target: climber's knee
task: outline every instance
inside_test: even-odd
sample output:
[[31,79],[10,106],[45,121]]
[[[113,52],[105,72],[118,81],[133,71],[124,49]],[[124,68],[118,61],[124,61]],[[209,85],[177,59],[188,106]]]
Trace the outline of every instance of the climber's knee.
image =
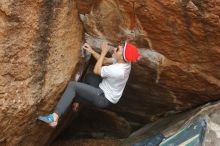
[[75,81],[70,81],[68,85],[68,86],[73,87],[75,87],[77,82]]

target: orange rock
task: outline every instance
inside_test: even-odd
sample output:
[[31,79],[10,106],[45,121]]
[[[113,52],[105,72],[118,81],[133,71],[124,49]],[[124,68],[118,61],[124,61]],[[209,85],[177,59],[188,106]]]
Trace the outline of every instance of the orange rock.
[[53,1],[45,0],[29,1],[19,0],[17,1],[0,1],[0,8],[0,68],[1,72],[0,81],[0,138],[0,145],[43,145],[48,139],[52,131],[50,131],[41,125],[37,124],[36,117],[41,114],[50,112],[56,103],[58,95],[62,92],[65,86],[70,79],[72,74],[79,59],[79,51],[82,35],[82,27],[80,21],[79,21],[75,3],[67,0],[62,1]]
[[19,0],[15,2],[11,1],[10,2],[0,1],[0,68],[1,72],[0,83],[0,129],[2,130],[0,134],[0,144],[13,145],[27,145],[31,143],[35,145],[43,145],[48,139],[52,132],[40,125],[36,125],[35,119],[39,113],[46,113],[53,109],[59,95],[63,90],[65,86],[70,79],[73,72],[77,72],[75,66],[79,59],[79,51],[82,35],[82,26],[79,20],[78,11],[85,16],[82,22],[89,39],[93,38],[106,39],[111,42],[116,44],[125,39],[129,39],[137,45],[142,53],[143,59],[133,65],[131,75],[123,97],[119,103],[113,107],[114,111],[118,112],[129,120],[144,123],[155,120],[161,116],[186,110],[213,100],[219,99],[220,95],[220,23],[219,14],[220,2],[212,1],[186,1],[174,0],[166,1],[144,0],[140,1],[136,0],[110,0],[106,1],[102,0],[84,1],[79,0],[73,1],[51,1],[47,0],[29,1]]
[[[181,1],[177,0],[167,1],[143,0],[144,1],[130,0],[125,0],[117,1],[112,0],[89,3],[89,7],[85,8],[85,2],[77,0],[77,5],[79,9],[79,13],[83,14],[87,8],[87,19],[83,22],[87,33],[98,38],[103,38],[116,43],[125,38],[132,39],[140,49],[144,58],[140,61],[133,65],[132,72],[124,96],[119,103],[114,109],[123,113],[131,119],[135,119],[144,122],[154,119],[167,113],[173,113],[185,110],[219,98],[220,96],[220,52],[220,16],[219,11],[220,3],[215,1]],[[138,119],[131,116],[135,113],[139,117]],[[152,55],[151,50],[158,55]],[[83,6],[84,12],[80,11]],[[158,56],[163,56],[157,60]]]

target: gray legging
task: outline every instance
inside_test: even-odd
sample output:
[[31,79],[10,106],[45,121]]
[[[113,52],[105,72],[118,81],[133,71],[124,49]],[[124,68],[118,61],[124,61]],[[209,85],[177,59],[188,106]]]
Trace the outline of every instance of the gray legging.
[[104,108],[105,107],[109,106],[111,103],[105,96],[103,92],[99,87],[99,83],[102,81],[102,78],[94,74],[91,73],[86,75],[85,83],[82,83],[73,81],[69,82],[69,83],[57,105],[54,111],[55,112],[59,115],[59,117],[63,114],[73,101],[74,98],[77,97],[77,100],[85,100],[89,102],[98,107]]

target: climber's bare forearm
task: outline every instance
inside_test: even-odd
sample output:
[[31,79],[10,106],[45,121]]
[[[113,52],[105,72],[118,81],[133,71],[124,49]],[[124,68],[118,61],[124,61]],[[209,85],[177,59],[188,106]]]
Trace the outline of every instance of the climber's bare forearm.
[[[113,63],[112,58],[104,57],[103,63],[104,65],[111,64]],[[100,59],[100,54],[94,51],[91,52],[91,53],[96,60],[98,61],[99,57]]]
[[106,54],[102,53],[97,61],[93,70],[94,73],[98,75],[101,75],[101,67],[102,67],[105,56],[105,55]]

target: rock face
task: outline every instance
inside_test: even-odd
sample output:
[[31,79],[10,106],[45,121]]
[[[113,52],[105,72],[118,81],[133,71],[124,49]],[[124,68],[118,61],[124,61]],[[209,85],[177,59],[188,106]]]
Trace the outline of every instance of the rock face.
[[[141,60],[133,64],[131,75],[123,96],[119,103],[110,109],[116,112],[130,121],[144,123],[155,120],[161,116],[186,110],[213,100],[217,100],[220,96],[220,19],[220,2],[215,0],[172,0],[166,1],[144,0],[89,0],[85,1],[79,0],[58,0],[54,1],[50,0],[38,0],[34,1],[26,0],[9,1],[5,0],[1,0],[0,5],[0,82],[0,145],[40,145],[44,145],[54,131],[48,127],[36,123],[36,117],[40,114],[47,113],[53,109],[60,94],[69,80],[78,70],[76,66],[79,60],[79,48],[82,41],[82,25],[86,33],[85,39],[94,46],[100,46],[99,42],[105,39],[116,44],[123,40],[128,39],[138,46],[143,57]],[[80,23],[78,13],[83,22],[83,24]]]
[[[103,138],[107,137],[116,138],[122,138],[127,137],[129,136],[131,132],[131,128],[129,122],[127,121],[122,117],[121,117],[114,113],[107,110],[98,109],[89,107],[91,108],[85,108],[81,111],[80,112],[78,117],[72,121],[71,122],[70,126],[69,126],[65,129],[63,131],[60,135],[62,135],[60,139],[71,139],[71,137],[75,137],[79,138],[82,137]],[[52,144],[51,145],[57,144],[57,140]]]
[[[111,143],[112,139],[92,139],[94,140],[88,139],[77,139],[69,138],[73,135],[70,133],[66,133],[71,131],[75,133],[76,133],[77,126],[75,130],[71,129],[65,130],[65,138],[61,138],[56,141],[52,144],[58,146],[63,144],[76,146],[74,145],[97,145],[102,141],[104,141],[100,144],[106,146],[112,145],[117,146],[129,146],[133,145],[138,142],[145,140],[145,143],[147,138],[152,137],[154,134],[159,133],[163,134],[166,138],[170,137],[176,134],[184,129],[188,127],[192,124],[198,121],[204,121],[206,126],[203,127],[205,127],[205,131],[204,138],[201,139],[202,144],[205,146],[218,146],[220,142],[219,128],[220,126],[220,103],[219,101],[212,104],[208,104],[186,112],[177,114],[175,115],[171,115],[165,118],[163,118],[155,122],[153,122],[144,126],[138,130],[134,132],[127,138],[114,140],[116,142],[113,144]],[[187,134],[180,134],[179,139],[183,140],[186,135]],[[188,131],[188,132],[192,134],[190,138],[192,138],[192,135],[196,133],[196,129],[193,134]],[[77,127],[81,129],[83,128],[81,127]],[[90,127],[91,129],[91,124]],[[87,130],[89,129],[88,127]]]
[[[204,146],[211,146],[209,145],[215,146],[219,145],[220,141],[219,132],[220,121],[219,117],[220,103],[218,102],[213,104],[208,104],[195,109],[184,113],[178,114],[174,116],[173,115],[159,120],[158,121],[148,125],[135,132],[121,143],[120,145],[123,146],[131,145],[141,140],[141,139],[145,139],[150,136],[151,136],[156,133],[161,132],[165,137],[169,137],[175,134],[199,120],[201,121],[202,120],[206,122],[204,138],[202,140]],[[179,137],[180,139],[184,139],[180,136]]]
[[112,109],[133,120],[145,122],[154,120],[161,115],[183,111],[216,99],[220,97],[220,42],[220,1],[204,1],[186,0],[159,1],[151,0],[123,0],[117,1],[113,0],[103,1],[83,1],[77,0],[77,7],[83,21],[85,29],[88,34],[87,40],[91,42],[98,39],[107,39],[113,43],[117,43],[124,38],[132,41],[138,46],[143,57],[139,62],[133,64],[132,72],[124,96],[118,105]]
[[81,44],[82,32],[81,24],[78,18],[78,13],[75,7],[75,2],[67,0],[62,1],[40,0],[33,1],[27,0],[21,0],[13,1],[2,0],[0,3],[0,47],[0,104],[0,145],[31,145],[43,145],[47,140],[51,132],[41,126],[36,125],[36,118],[39,114],[48,113],[54,106],[57,100],[58,95],[62,92],[65,86],[70,79],[76,67],[76,65],[79,60],[79,49]]

